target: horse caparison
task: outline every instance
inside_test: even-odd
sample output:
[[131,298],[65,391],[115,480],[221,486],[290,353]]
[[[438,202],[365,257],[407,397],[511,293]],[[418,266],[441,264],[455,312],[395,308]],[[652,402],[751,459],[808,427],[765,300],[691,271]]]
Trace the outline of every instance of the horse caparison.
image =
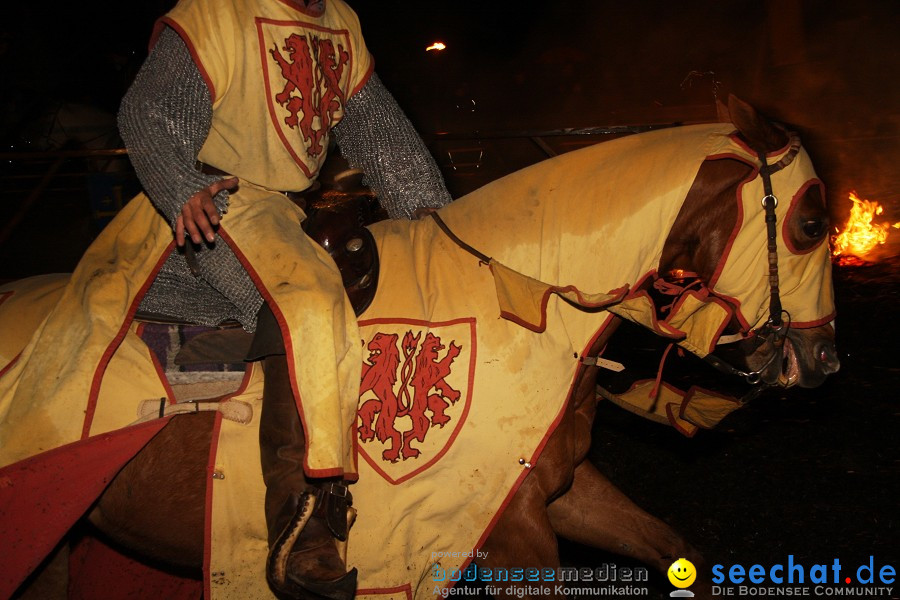
[[[559,567],[557,536],[638,560],[664,572],[676,557],[689,558],[703,573],[703,559],[682,536],[634,504],[587,460],[597,403],[596,384],[597,366],[581,366],[562,419],[545,446],[540,458],[502,513],[482,548],[487,555],[480,564],[485,567]],[[203,557],[205,475],[213,420],[212,414],[177,415],[115,478],[88,518],[115,541],[154,560],[180,566],[200,567]],[[751,167],[734,159],[707,160],[701,167],[664,246],[658,273],[692,272],[705,282],[711,279],[739,216],[734,200],[736,188],[753,175]],[[815,386],[837,368],[832,344],[834,330],[828,325],[789,332],[800,385]],[[809,188],[792,216],[788,229],[791,244],[801,252],[821,242],[827,231],[827,214],[823,198],[816,188]],[[742,103],[731,102],[731,119],[750,146],[770,151],[785,146],[785,132],[768,124]],[[752,369],[764,364],[774,349],[767,345],[748,344],[738,350]],[[617,328],[615,322],[598,336],[588,354],[598,356]],[[777,360],[765,369],[763,380],[774,385],[782,375],[783,361]],[[708,593],[708,582],[699,581],[691,588],[699,598]],[[136,506],[153,508],[136,511]]]

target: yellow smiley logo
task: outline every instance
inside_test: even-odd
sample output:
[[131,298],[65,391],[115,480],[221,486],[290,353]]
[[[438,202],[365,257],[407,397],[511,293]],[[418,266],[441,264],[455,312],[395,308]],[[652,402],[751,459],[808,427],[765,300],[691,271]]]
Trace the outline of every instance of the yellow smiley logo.
[[696,578],[697,573],[693,564],[685,558],[678,558],[669,568],[667,572],[668,578],[671,584],[678,588],[686,588],[693,584]]

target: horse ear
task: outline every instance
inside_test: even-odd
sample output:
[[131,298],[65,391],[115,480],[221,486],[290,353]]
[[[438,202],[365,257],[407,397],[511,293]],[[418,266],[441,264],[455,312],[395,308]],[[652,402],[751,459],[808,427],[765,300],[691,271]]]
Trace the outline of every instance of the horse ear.
[[725,123],[732,123],[730,113],[727,105],[718,98],[715,99],[716,105],[717,118],[718,122]]
[[754,108],[730,93],[728,101],[727,112],[731,121],[751,148],[755,150],[764,152],[776,150],[783,147],[788,142],[789,138],[786,131],[774,125],[766,119],[758,114]]

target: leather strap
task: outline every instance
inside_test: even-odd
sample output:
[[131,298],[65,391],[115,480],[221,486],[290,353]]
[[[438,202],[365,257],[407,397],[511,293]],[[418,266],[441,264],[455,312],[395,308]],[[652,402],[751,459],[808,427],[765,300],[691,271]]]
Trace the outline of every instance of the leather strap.
[[489,264],[492,259],[460,239],[446,224],[436,211],[428,214],[435,222],[440,229],[455,243],[461,248],[475,257],[485,264]]
[[329,482],[310,486],[305,493],[313,494],[316,498],[316,502],[313,516],[323,519],[333,536],[340,541],[347,541],[349,530],[347,512],[352,504],[352,496],[346,484],[342,482]]

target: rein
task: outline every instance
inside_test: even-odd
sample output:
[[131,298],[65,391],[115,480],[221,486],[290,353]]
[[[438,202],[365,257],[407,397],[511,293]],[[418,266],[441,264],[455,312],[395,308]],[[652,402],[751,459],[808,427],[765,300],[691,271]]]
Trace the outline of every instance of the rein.
[[455,243],[462,249],[477,258],[484,264],[490,264],[492,258],[487,256],[460,239],[446,224],[436,212],[432,212],[428,214],[435,222],[440,229]]

